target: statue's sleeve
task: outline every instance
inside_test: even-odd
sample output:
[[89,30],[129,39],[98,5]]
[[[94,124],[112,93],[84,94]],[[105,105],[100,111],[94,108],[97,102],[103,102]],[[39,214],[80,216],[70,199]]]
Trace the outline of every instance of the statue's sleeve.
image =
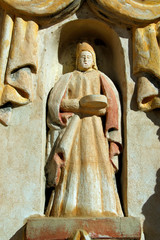
[[47,179],[47,185],[48,187],[52,187],[57,185],[59,181],[61,173],[61,168],[65,162],[64,149],[62,149],[58,148],[57,151],[52,152],[52,148],[54,144],[57,140],[60,134],[67,125],[68,115],[68,113],[64,113],[60,111],[60,108],[61,102],[66,93],[69,80],[72,75],[70,74],[66,74],[61,76],[61,77],[55,85],[51,90],[50,95],[49,93],[48,105],[47,124],[50,130],[48,133],[48,137],[51,139],[47,142],[47,151],[49,145],[50,151],[48,154],[48,160],[45,168]]
[[109,153],[111,161],[116,169],[118,168],[117,165],[117,160],[115,160],[122,150],[122,146],[121,127],[121,111],[119,95],[117,90],[113,83],[107,76],[102,73],[100,75],[102,88],[103,94],[107,96],[108,102],[108,107],[106,116],[105,127],[105,134],[108,139],[110,147]]
[[61,129],[62,128],[66,126],[67,122],[67,113],[62,113],[60,112],[60,108],[61,102],[65,94],[68,84],[69,81],[72,76],[71,74],[64,74],[55,85],[51,90],[48,101],[48,110],[47,123],[49,128],[55,130]]

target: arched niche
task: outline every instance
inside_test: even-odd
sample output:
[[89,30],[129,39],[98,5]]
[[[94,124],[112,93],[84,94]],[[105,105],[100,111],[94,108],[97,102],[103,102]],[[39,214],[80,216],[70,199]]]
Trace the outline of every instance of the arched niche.
[[119,37],[117,33],[109,26],[105,23],[101,21],[94,19],[81,19],[77,20],[71,21],[63,25],[61,30],[60,37],[58,54],[59,62],[62,66],[62,74],[73,71],[75,68],[76,51],[76,47],[77,43],[84,41],[88,41],[93,47],[96,53],[98,69],[110,77],[115,84],[120,90],[121,94],[124,98],[126,94],[126,84],[125,71],[124,56],[123,51]]
[[[71,21],[63,25],[61,29],[60,36],[58,53],[58,57],[59,63],[62,67],[62,74],[75,70],[76,54],[76,47],[77,43],[85,41],[89,42],[93,47],[96,53],[97,63],[98,69],[107,75],[113,81],[117,88],[121,99],[122,111],[122,115],[123,143],[127,140],[125,139],[126,133],[126,104],[127,94],[126,79],[124,58],[124,54],[120,39],[118,35],[115,30],[105,23],[96,19],[81,19],[77,20]],[[127,175],[126,166],[127,166],[126,162],[126,147],[123,151],[122,171],[122,182],[120,188],[123,195],[122,199],[125,212],[127,212],[127,194],[126,190],[127,182],[126,173]],[[118,175],[118,181],[120,178]]]

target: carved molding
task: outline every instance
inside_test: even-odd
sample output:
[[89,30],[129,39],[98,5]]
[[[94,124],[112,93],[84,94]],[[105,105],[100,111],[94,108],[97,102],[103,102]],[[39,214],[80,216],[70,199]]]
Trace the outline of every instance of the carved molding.
[[22,18],[16,17],[13,22],[13,18],[4,12],[3,17],[3,24],[0,41],[1,45],[0,50],[0,108],[1,106],[0,122],[8,126],[12,107],[11,109],[11,104],[8,112],[8,103],[10,103],[14,106],[19,106],[27,104],[33,100],[34,96],[33,81],[32,77],[37,71],[37,61],[38,63],[37,54],[37,44],[38,26],[35,22],[31,21],[24,21]]
[[[116,0],[86,0],[94,12],[100,17],[104,19],[109,19],[117,21],[129,25],[140,25],[150,23],[160,18],[160,4],[159,0],[120,0],[122,1]],[[66,0],[64,1],[60,0],[54,1],[56,0],[50,0],[46,1],[40,0],[39,1],[35,0],[0,0],[0,5],[6,10],[10,12],[18,14],[23,15],[34,18],[37,22],[41,23],[46,21],[54,21],[57,19],[61,18],[66,15],[75,12],[79,8],[82,1],[84,0]]]
[[76,11],[80,6],[82,0],[63,0],[65,1],[59,0],[50,0],[46,1],[42,0],[36,1],[38,0],[0,0],[0,4],[2,8],[6,10],[7,12],[21,16],[25,16],[30,18],[38,23],[43,25],[46,24],[56,21],[61,18]]
[[[160,26],[160,22],[156,23],[158,24],[152,23],[145,27],[141,28],[135,28],[132,33],[133,39],[133,74],[137,76],[138,81],[137,82],[137,98],[138,108],[143,111],[150,111],[154,109],[160,108],[159,85],[158,83],[160,78],[160,53],[159,48]],[[155,80],[153,85],[153,79]]]
[[160,4],[159,0],[152,1],[150,0],[120,0],[122,1],[116,0],[87,0],[87,1],[94,12],[100,17],[104,19],[109,19],[124,23],[128,25],[137,25],[149,23],[154,21],[160,18]]
[[1,0],[0,3],[7,8],[12,8],[20,12],[30,15],[45,16],[45,15],[54,14],[60,11],[62,11],[70,4],[74,2],[74,0],[66,0],[64,1],[60,0],[56,1],[50,0],[46,1],[42,0],[36,1],[38,0],[33,0],[29,1],[25,0]]

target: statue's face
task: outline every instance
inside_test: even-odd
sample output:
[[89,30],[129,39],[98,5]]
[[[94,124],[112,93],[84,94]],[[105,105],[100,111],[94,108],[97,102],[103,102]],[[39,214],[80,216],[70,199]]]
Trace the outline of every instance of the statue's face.
[[92,68],[93,64],[93,59],[92,54],[88,51],[82,51],[79,57],[79,70],[85,71],[91,68]]

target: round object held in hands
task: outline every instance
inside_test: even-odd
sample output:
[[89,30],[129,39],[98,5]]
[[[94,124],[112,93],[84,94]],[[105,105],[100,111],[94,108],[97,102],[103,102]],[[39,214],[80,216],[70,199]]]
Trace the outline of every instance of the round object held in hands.
[[89,95],[82,97],[80,100],[80,106],[90,108],[103,108],[107,107],[107,97],[104,95]]

